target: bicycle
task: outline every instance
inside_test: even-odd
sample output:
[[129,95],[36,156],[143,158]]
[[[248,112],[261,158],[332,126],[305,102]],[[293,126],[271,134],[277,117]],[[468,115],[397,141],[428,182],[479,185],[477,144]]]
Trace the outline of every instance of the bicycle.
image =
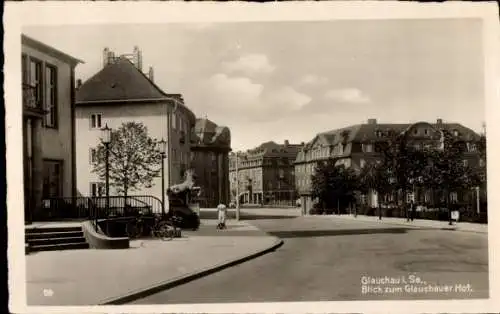
[[175,225],[172,221],[168,220],[163,220],[161,216],[160,217],[156,216],[155,221],[151,229],[151,233],[152,237],[157,237],[164,241],[167,240],[171,240],[175,237],[177,237],[179,232],[178,231]]

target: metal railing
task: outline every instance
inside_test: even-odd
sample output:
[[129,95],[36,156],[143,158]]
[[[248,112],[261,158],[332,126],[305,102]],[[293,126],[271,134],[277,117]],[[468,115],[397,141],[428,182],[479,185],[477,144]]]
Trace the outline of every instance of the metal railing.
[[74,219],[88,219],[93,220],[114,217],[134,216],[140,212],[144,214],[158,214],[162,213],[163,204],[161,200],[153,196],[147,195],[133,196],[109,196],[109,207],[106,206],[107,200],[106,196],[90,197],[65,197],[44,199],[42,203],[42,211],[34,213],[34,221],[44,221]]

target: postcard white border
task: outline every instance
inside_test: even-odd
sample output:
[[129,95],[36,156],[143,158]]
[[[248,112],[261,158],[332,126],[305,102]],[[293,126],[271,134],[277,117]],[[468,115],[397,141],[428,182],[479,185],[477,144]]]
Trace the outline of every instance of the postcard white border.
[[[256,3],[234,2],[226,3],[188,2],[91,2],[55,1],[29,2],[9,2],[5,3],[4,26],[5,84],[7,161],[7,172],[9,283],[11,290],[9,305],[11,312],[37,312],[50,313],[87,312],[130,313],[173,312],[235,313],[244,312],[263,313],[292,312],[302,313],[347,312],[376,312],[380,313],[399,312],[411,313],[434,312],[462,313],[469,312],[497,312],[500,293],[498,275],[499,254],[494,248],[498,246],[499,207],[498,197],[494,187],[499,186],[500,163],[494,161],[500,160],[497,144],[499,129],[495,122],[499,121],[500,100],[499,93],[500,80],[498,8],[496,2],[470,3],[453,2],[449,3],[402,3],[381,1],[367,2],[290,2]],[[108,24],[125,23],[209,22],[264,21],[302,21],[344,19],[408,19],[413,18],[482,18],[484,25],[486,118],[488,137],[488,184],[489,206],[489,239],[490,299],[465,301],[367,301],[321,302],[211,304],[142,306],[28,307],[26,301],[24,234],[22,187],[22,172],[21,129],[21,104],[20,39],[21,28],[25,25]]]

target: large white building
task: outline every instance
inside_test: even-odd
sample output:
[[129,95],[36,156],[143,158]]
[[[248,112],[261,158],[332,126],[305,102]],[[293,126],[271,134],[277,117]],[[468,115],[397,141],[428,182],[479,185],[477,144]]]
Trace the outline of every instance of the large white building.
[[69,55],[30,37],[22,35],[21,40],[22,80],[23,102],[23,160],[25,217],[27,221],[49,218],[49,213],[42,206],[42,201],[57,198],[70,198],[76,194],[75,157],[75,132],[74,117],[75,113],[74,98],[74,78],[75,68],[81,61]]
[[[104,49],[103,68],[92,77],[82,84],[78,81],[76,96],[77,182],[78,192],[84,196],[93,196],[102,193],[104,184],[92,170],[92,159],[102,134],[101,129],[106,125],[114,130],[118,128],[125,122],[142,122],[148,129],[148,135],[152,138],[167,141],[167,157],[164,161],[165,177],[165,187],[182,182],[184,171],[188,169],[190,162],[190,137],[196,121],[194,114],[185,106],[181,94],[167,94],[154,84],[152,67],[147,75],[142,70],[142,57],[140,51],[136,46],[132,54],[116,56],[108,48]],[[161,199],[161,176],[154,179],[152,187],[130,192],[127,195],[150,195]],[[117,195],[116,191],[110,188],[110,195]]]

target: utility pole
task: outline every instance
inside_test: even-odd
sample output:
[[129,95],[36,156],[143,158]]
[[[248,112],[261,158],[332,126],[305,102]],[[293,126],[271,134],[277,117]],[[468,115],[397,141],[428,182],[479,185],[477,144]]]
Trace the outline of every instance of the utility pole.
[[236,167],[235,165],[236,171],[236,213],[236,220],[239,221],[240,219],[240,213],[239,194],[239,155],[237,151],[236,153]]
[[480,188],[478,185],[476,188],[476,199],[477,213],[479,216],[480,212]]

